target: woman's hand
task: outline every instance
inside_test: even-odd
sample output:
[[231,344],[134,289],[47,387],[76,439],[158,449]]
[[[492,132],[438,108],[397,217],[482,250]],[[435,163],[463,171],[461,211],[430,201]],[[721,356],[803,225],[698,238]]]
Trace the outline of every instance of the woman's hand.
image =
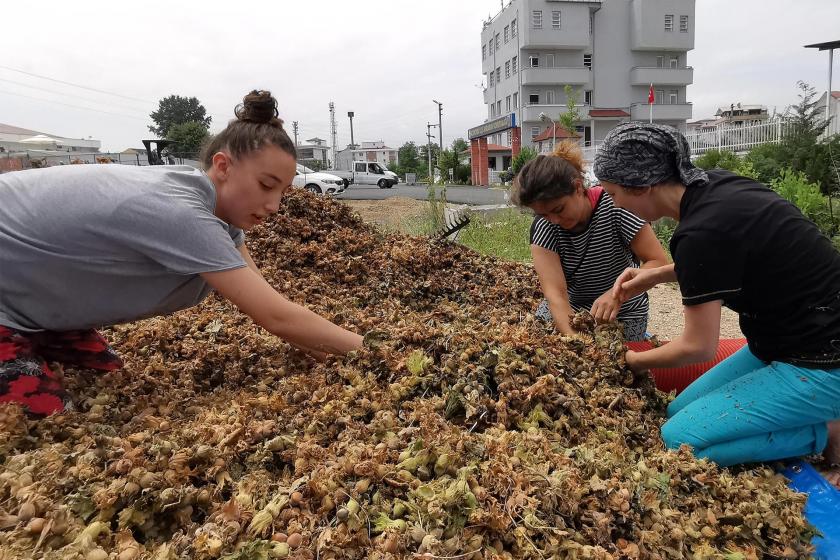
[[614,321],[617,317],[622,303],[613,295],[613,290],[610,290],[595,300],[591,308],[590,312],[597,321],[603,323]]
[[637,373],[640,373],[648,368],[640,367],[638,360],[638,354],[640,353],[632,350],[627,350],[625,354],[625,362],[628,368]]
[[675,281],[674,264],[669,264],[661,267],[648,269],[628,268],[616,279],[612,292],[613,297],[622,303],[642,293],[646,292],[658,284],[664,282]]

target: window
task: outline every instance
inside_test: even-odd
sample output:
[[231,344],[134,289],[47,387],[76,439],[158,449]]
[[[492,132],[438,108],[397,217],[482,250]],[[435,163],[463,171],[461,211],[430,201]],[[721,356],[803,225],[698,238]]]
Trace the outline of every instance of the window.
[[517,69],[518,63],[518,58],[519,57],[515,56],[512,59],[512,73],[515,74],[517,73],[518,67]]
[[583,59],[583,66],[591,69],[592,65],[592,54],[584,54]]
[[681,15],[680,18],[680,32],[685,33],[689,32],[688,31],[688,20],[689,16],[685,15]]
[[667,32],[673,32],[674,16],[671,14],[667,14],[663,17],[665,17],[664,26],[664,30]]
[[494,79],[495,73],[492,71],[491,71],[488,76],[488,87],[493,87],[494,83]]
[[491,37],[488,43],[488,50],[491,55],[493,52],[493,38]]
[[512,131],[508,130],[506,134],[506,139],[507,143],[506,144],[507,146],[511,146],[512,144]]
[[493,114],[494,104],[490,103],[488,107],[488,119],[489,119],[493,117]]
[[365,163],[356,163],[355,166],[355,172],[364,172],[366,171],[366,167]]
[[498,51],[500,47],[500,35],[501,34],[497,33],[495,35],[495,50]]
[[656,67],[659,68],[664,68],[664,61],[665,57],[663,56],[657,56],[656,59]]
[[509,42],[510,26],[505,26],[504,29],[504,41],[506,45]]
[[486,58],[487,51],[486,49],[486,45],[482,45],[482,60],[485,60]]
[[592,91],[590,90],[584,92],[584,104],[589,105],[593,104],[592,103]]
[[531,127],[531,139],[532,141],[538,136],[540,132],[540,128],[538,127]]
[[501,82],[501,71],[500,67],[497,67],[495,71],[496,77],[496,82],[497,84]]
[[664,104],[664,91],[662,90],[656,90],[655,93],[655,103],[658,104]]
[[514,92],[513,95],[512,99],[513,109],[518,108],[518,92]]
[[533,94],[529,94],[529,104],[539,104],[539,95],[540,94],[537,93]]
[[509,94],[507,97],[506,95],[505,103],[506,111],[508,111],[508,113],[511,109],[511,97]]
[[532,24],[533,28],[538,29],[542,28],[542,10],[534,10],[532,13]]
[[671,57],[670,60],[670,68],[675,69],[679,67],[679,59],[676,57]]
[[518,26],[517,21],[516,19],[513,19],[511,25],[511,37],[513,37],[517,36],[517,30]]
[[548,90],[546,93],[546,103],[549,104],[554,104],[555,102],[555,91],[553,90]]
[[505,79],[510,78],[510,61],[506,61],[505,64]]
[[529,56],[530,66],[532,68],[538,68],[539,66],[539,56],[537,55],[531,55]]
[[496,111],[497,115],[500,115],[501,113],[501,100],[500,100],[496,102]]
[[669,90],[668,95],[668,103],[671,104],[678,104],[678,91],[676,90]]
[[546,67],[551,68],[555,67],[555,55],[552,53],[546,55]]
[[590,36],[593,35],[594,31],[594,12],[590,12],[589,19],[589,32]]

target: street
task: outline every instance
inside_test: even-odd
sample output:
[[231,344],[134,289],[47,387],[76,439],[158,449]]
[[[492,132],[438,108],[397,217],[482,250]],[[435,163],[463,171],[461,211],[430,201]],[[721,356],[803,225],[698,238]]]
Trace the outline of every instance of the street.
[[[392,197],[404,197],[419,200],[425,200],[428,196],[428,187],[424,185],[408,185],[401,183],[390,189],[380,189],[374,185],[351,185],[342,193],[335,198],[350,200],[381,200]],[[446,191],[447,202],[474,205],[505,204],[507,193],[503,190],[484,187],[462,186],[449,186]]]

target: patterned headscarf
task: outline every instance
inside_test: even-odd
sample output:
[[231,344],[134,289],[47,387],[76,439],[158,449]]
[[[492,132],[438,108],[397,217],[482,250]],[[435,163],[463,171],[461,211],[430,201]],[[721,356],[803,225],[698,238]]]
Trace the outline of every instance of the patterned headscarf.
[[658,124],[632,122],[619,125],[609,132],[595,157],[594,172],[598,179],[627,187],[643,187],[655,185],[671,179],[677,179],[687,187],[701,186],[707,184],[709,180],[705,171],[694,166],[690,159],[690,148],[684,136],[672,127]]

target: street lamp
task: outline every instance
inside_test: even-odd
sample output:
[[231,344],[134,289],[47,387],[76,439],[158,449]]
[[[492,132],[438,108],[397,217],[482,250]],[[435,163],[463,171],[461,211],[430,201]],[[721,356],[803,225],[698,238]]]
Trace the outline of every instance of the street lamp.
[[539,118],[544,121],[549,120],[552,124],[552,153],[556,148],[556,121],[549,118],[544,112],[540,112]]
[[433,99],[434,103],[438,105],[439,119],[438,127],[439,137],[439,141],[441,152],[443,151],[444,147],[443,148],[442,125],[442,103]]
[[353,131],[353,122],[354,112],[350,111],[347,114],[350,120],[351,143],[351,150],[355,150],[355,147]]

